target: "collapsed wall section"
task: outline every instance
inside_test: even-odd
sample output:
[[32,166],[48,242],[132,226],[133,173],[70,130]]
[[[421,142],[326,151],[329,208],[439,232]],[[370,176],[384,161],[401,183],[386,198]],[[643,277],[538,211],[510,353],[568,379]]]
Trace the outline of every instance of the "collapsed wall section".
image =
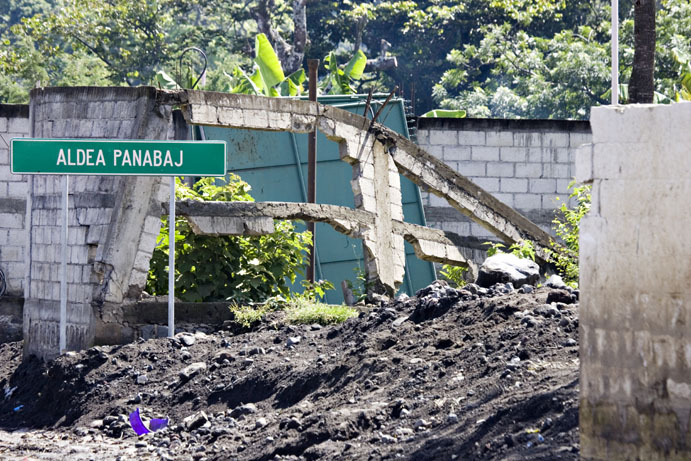
[[[568,186],[574,175],[574,154],[578,147],[591,141],[589,121],[536,120],[462,119],[419,118],[418,123],[418,144],[429,153],[491,194],[506,205],[515,209],[547,232],[551,232],[555,212],[569,196]],[[428,225],[446,231],[463,250],[467,257],[477,261],[484,259],[485,241],[496,239],[492,233],[455,210],[442,198],[428,192],[423,194],[424,207]]]
[[[160,227],[160,205],[156,198],[160,188],[160,178],[139,176],[71,176],[69,183],[67,278],[68,286],[67,349],[85,349],[95,342],[118,341],[108,336],[115,330],[99,327],[100,321],[119,311],[111,308],[129,300],[136,300],[145,286],[150,259]],[[33,90],[31,94],[32,137],[51,138],[165,139],[172,135],[171,106],[159,100],[160,94],[153,88],[50,88]],[[48,359],[58,354],[61,252],[62,194],[65,175],[34,175],[29,178],[27,226],[32,229],[27,249],[30,264],[25,292],[24,323],[24,353]]]
[[584,460],[642,459],[691,460],[691,268],[691,129],[691,103],[668,105],[636,105],[592,108],[593,145],[578,150],[576,162],[577,181],[593,183],[591,210],[580,225],[580,339],[581,376],[580,423],[581,455]]

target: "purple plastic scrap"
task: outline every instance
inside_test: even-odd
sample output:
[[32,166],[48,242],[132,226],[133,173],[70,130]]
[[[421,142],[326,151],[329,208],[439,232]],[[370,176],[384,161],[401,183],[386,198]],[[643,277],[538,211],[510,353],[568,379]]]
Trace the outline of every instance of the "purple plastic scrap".
[[168,423],[168,418],[162,419],[151,419],[149,422],[149,428],[146,427],[141,418],[139,408],[135,408],[137,409],[129,415],[130,424],[133,429],[138,436],[142,435],[147,433],[156,431],[162,429],[166,427]]

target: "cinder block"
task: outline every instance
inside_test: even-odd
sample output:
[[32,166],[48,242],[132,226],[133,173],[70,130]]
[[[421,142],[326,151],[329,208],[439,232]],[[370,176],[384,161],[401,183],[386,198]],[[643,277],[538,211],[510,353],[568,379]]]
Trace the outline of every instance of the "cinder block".
[[0,197],[7,197],[8,195],[8,183],[4,181],[0,181]]
[[435,157],[439,159],[443,159],[444,157],[444,146],[440,145],[430,145],[425,147],[425,151]]
[[592,138],[593,138],[591,133],[570,133],[570,141],[569,145],[573,148],[577,148],[584,144],[588,144],[592,142]]
[[541,195],[535,194],[514,194],[514,205],[516,209],[523,210],[529,210],[540,209],[542,206],[542,202]]
[[10,245],[14,245],[23,246],[27,243],[27,229],[11,229],[6,231],[7,237],[6,243]]
[[502,147],[501,150],[500,157],[502,161],[517,162],[526,162],[528,154],[528,149],[521,147]]
[[528,191],[528,180],[521,178],[501,178],[501,192],[513,192],[524,193]]
[[0,133],[4,133],[7,132],[8,120],[6,117],[0,117]]
[[510,193],[495,193],[494,196],[496,198],[508,206],[512,207],[513,209],[514,205],[514,194]]
[[543,163],[543,177],[548,178],[560,178],[567,179],[572,177],[571,172],[571,164],[565,164]]
[[[9,166],[10,164],[9,152],[8,148],[0,148],[0,165],[5,165]],[[7,166],[2,168],[3,170],[7,169],[5,174],[9,175],[10,174],[10,170]]]
[[7,196],[9,197],[26,198],[28,194],[28,186],[27,182],[9,182],[8,187]]
[[487,165],[487,175],[491,177],[500,177],[505,178],[510,177],[514,177],[514,163],[506,162],[488,162]]
[[29,118],[12,118],[8,120],[7,132],[14,132],[23,134],[25,136],[30,133]]
[[593,180],[593,144],[585,144],[576,150],[575,155],[576,160],[574,164],[576,172],[576,180],[580,183],[586,183]]
[[568,147],[570,144],[570,138],[569,133],[559,132],[547,132],[543,134],[543,145],[546,147]]
[[22,246],[18,246],[2,245],[0,248],[0,260],[7,262],[14,262],[23,261],[24,249]]
[[499,161],[499,148],[493,147],[489,147],[474,146],[472,149],[472,160],[477,161]]
[[429,205],[435,207],[451,207],[446,199],[433,194],[430,194],[429,199]]
[[531,193],[557,193],[557,183],[555,179],[531,179],[529,182],[529,189]]
[[471,159],[471,148],[462,146],[445,146],[444,149],[444,161],[467,161]]
[[490,178],[484,177],[486,178],[472,178],[471,181],[486,191],[491,192],[499,192],[499,178]]
[[527,151],[527,161],[533,163],[537,163],[547,161],[549,161],[548,157],[546,153],[546,149],[544,150],[541,148],[528,148]]
[[483,177],[487,174],[486,163],[482,162],[464,161],[456,164],[456,170],[461,174],[467,177]]
[[486,146],[513,146],[513,133],[509,131],[491,131],[486,133]]
[[555,209],[560,207],[562,203],[560,197],[556,194],[542,194],[542,209]]
[[533,147],[538,147],[543,146],[542,133],[532,132],[518,132],[514,134],[514,146]]
[[458,144],[461,146],[486,146],[486,133],[483,131],[458,131]]
[[429,145],[458,145],[458,138],[456,130],[430,130],[429,141]]
[[23,229],[24,225],[24,214],[8,213],[0,213],[0,221],[2,228],[9,229]]
[[515,165],[515,176],[521,178],[539,178],[542,174],[542,163],[519,163]]

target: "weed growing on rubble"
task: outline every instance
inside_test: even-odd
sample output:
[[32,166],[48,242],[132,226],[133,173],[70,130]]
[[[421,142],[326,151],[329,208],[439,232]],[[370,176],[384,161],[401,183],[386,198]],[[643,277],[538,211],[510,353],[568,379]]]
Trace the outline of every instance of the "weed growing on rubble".
[[468,269],[467,267],[455,266],[447,264],[444,264],[441,269],[439,273],[443,278],[449,282],[452,286],[456,288],[460,288],[466,285],[467,281],[465,279]]
[[290,297],[277,296],[269,298],[266,302],[260,304],[246,305],[231,304],[230,309],[233,314],[236,323],[246,328],[250,328],[262,321],[267,313],[280,310],[285,312],[285,322],[293,324],[315,324],[326,325],[344,322],[347,319],[358,315],[358,311],[351,307],[343,305],[332,305],[323,303],[318,300],[324,297],[326,291],[334,289],[334,285],[330,281],[320,280],[313,283],[306,281],[301,282],[304,288],[304,293],[292,293]]
[[[232,300],[240,304],[262,301],[272,296],[280,295],[286,297],[290,294],[289,286],[303,270],[304,263],[311,237],[309,232],[298,233],[290,221],[275,221],[275,232],[267,235],[246,237],[242,236],[212,236],[196,235],[185,218],[179,216],[176,220],[176,296],[185,301],[191,302]],[[249,194],[250,186],[232,173],[227,183],[219,185],[214,178],[202,179],[190,188],[177,179],[176,199],[185,199],[209,201],[254,201]],[[164,217],[158,245],[154,252],[147,282],[147,292],[153,295],[166,294],[168,281],[168,222]]]
[[574,208],[569,208],[566,203],[562,202],[561,206],[552,222],[555,233],[563,241],[563,246],[559,246],[552,242],[553,247],[550,251],[555,265],[566,283],[574,287],[578,287],[579,271],[578,259],[579,249],[579,235],[580,221],[590,209],[591,203],[591,185],[585,185],[577,186],[574,180],[568,185],[572,191],[569,198],[574,198],[576,202]]
[[522,241],[518,243],[514,243],[508,247],[508,251],[504,251],[505,244],[489,242],[484,242],[484,244],[489,246],[486,253],[488,257],[490,257],[498,253],[509,253],[521,258],[535,260],[535,248],[531,241]]

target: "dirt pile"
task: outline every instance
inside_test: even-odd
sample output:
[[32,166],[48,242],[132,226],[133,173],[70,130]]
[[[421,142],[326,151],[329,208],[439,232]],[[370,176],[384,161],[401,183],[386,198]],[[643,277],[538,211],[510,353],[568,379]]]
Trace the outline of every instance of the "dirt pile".
[[[51,437],[72,442],[64,449],[36,431],[24,434],[20,444],[9,443],[16,432],[0,436],[0,457],[35,456],[52,452],[78,459],[130,459],[134,452],[139,459],[279,460],[284,459],[578,459],[578,316],[577,293],[567,290],[497,285],[488,290],[472,285],[459,291],[437,281],[413,297],[364,309],[360,316],[337,326],[283,326],[280,313],[272,314],[259,328],[246,332],[220,331],[209,334],[198,333],[119,346],[95,347],[84,352],[67,354],[46,365],[32,359],[21,364],[20,343],[0,345],[0,424],[5,430],[50,428]],[[140,407],[144,418],[169,417],[171,422],[165,430],[137,437],[130,427],[126,415]]]

